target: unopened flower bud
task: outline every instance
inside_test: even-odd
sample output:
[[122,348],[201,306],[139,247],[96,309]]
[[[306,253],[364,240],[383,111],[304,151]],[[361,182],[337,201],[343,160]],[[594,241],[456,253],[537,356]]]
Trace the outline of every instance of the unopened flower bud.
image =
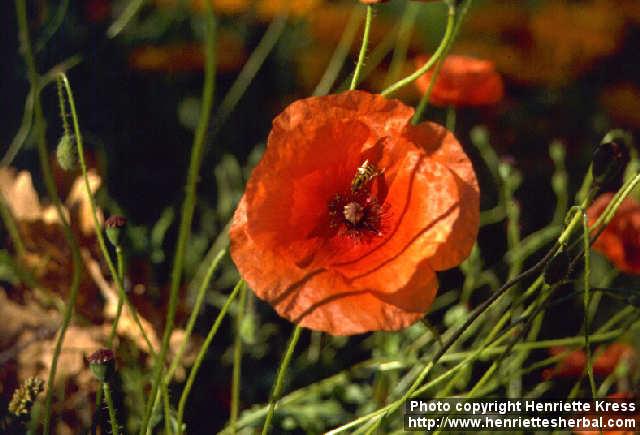
[[38,394],[44,390],[44,381],[40,379],[31,377],[25,380],[14,392],[8,407],[10,413],[19,418],[25,418],[30,414],[32,406],[36,399]]
[[109,349],[100,349],[88,357],[88,361],[92,372],[96,378],[102,382],[106,382],[115,374],[115,356],[113,351]]
[[122,228],[126,225],[127,221],[125,217],[118,215],[113,215],[108,218],[105,222],[105,227],[107,236],[109,240],[113,246],[120,246]]
[[593,156],[592,170],[594,181],[602,183],[608,179],[617,175],[625,168],[628,163],[630,158],[628,148],[620,141],[612,141],[602,143],[596,147]]
[[553,285],[563,280],[568,274],[571,261],[566,251],[562,250],[555,255],[549,262],[545,268],[544,273],[544,280],[549,285]]
[[75,145],[75,139],[73,135],[68,134],[64,134],[60,139],[57,146],[56,153],[57,159],[60,167],[66,171],[71,171],[76,168],[78,162],[78,158],[77,151]]

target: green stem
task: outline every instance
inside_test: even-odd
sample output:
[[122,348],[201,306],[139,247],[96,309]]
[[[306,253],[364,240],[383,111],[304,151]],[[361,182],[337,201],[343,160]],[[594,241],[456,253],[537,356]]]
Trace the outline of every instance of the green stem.
[[103,385],[104,397],[106,405],[108,410],[111,428],[111,433],[116,435],[119,434],[119,426],[117,420],[115,409],[112,398],[111,393],[110,386],[108,382],[104,382]]
[[278,401],[284,382],[285,374],[293,354],[296,345],[301,333],[301,327],[297,324],[292,334],[286,351],[279,367],[276,379],[270,401],[262,431],[262,435],[268,434],[275,409],[276,404]]
[[201,365],[208,350],[219,328],[222,321],[232,302],[240,290],[245,284],[243,280],[240,280],[236,285],[219,313],[206,338],[197,356],[179,400],[177,418],[177,424],[179,435],[182,433],[183,419],[186,403]]
[[593,400],[596,398],[596,388],[593,371],[593,366],[589,336],[590,323],[589,318],[590,292],[590,240],[587,214],[582,210],[583,225],[584,257],[584,265],[585,269],[584,274],[584,296],[583,300],[584,304],[584,344],[586,352],[587,372]]
[[385,85],[391,84],[398,79],[406,60],[406,57],[419,8],[419,4],[416,2],[406,2],[405,9],[399,24],[397,37],[388,73],[385,81]]
[[247,286],[242,287],[236,315],[236,335],[234,339],[233,368],[232,384],[230,421],[229,425],[235,434],[236,426],[239,410],[239,405],[241,374],[242,350],[242,326],[244,318],[245,308],[247,293]]
[[58,217],[61,223],[66,241],[72,252],[72,273],[69,296],[69,302],[66,307],[52,359],[47,384],[47,390],[45,402],[45,412],[43,428],[43,434],[48,435],[50,430],[50,422],[54,385],[58,362],[67,329],[72,318],[80,283],[81,258],[77,242],[64,213],[51,170],[46,142],[45,127],[45,121],[39,93],[40,79],[37,71],[32,49],[28,26],[26,7],[26,0],[15,0],[20,46],[27,68],[30,85],[30,92],[34,97],[34,129],[36,137],[40,164],[48,195],[54,204]]
[[324,73],[312,94],[315,96],[326,95],[332,88],[344,64],[354,40],[360,23],[361,15],[359,8],[354,8],[351,13],[341,36]]
[[352,81],[349,89],[354,90],[358,84],[360,77],[361,71],[365,60],[369,39],[369,35],[370,31],[373,12],[373,8],[371,5],[367,5],[365,23],[362,44],[360,49],[356,67],[354,71]]
[[222,259],[226,254],[226,249],[223,249],[211,262],[204,280],[202,282],[197,294],[195,302],[192,308],[192,311],[187,323],[183,340],[172,362],[165,378],[165,382],[169,382],[178,367],[185,352],[192,332],[194,328],[198,315],[200,312],[205,299],[206,292],[209,288],[214,274],[218,267]]
[[[191,335],[205,299],[206,292],[209,288],[214,274],[218,267],[220,262],[226,253],[226,249],[222,249],[210,262],[204,279],[201,281],[193,307],[185,329],[184,337],[176,354],[164,378],[163,398],[165,399],[165,414],[167,414],[168,407],[166,404],[168,401],[167,386],[171,381],[179,365],[186,350]],[[154,410],[157,405],[160,393],[158,393],[154,401]]]
[[397,90],[413,82],[428,71],[444,54],[445,50],[452,38],[454,25],[455,9],[451,6],[449,6],[447,24],[445,34],[439,46],[434,54],[422,67],[418,68],[415,72],[391,85],[380,93],[381,95],[386,96],[391,94]]
[[[446,127],[449,131],[454,132],[455,132],[456,120],[456,109],[454,106],[450,105],[447,109],[446,116]],[[437,67],[435,68],[437,68],[444,62],[439,62]],[[434,73],[434,75],[436,74],[438,73]]]
[[462,23],[471,5],[472,0],[466,0],[460,9],[459,17],[456,23],[449,41],[445,47],[443,54],[437,63],[432,77],[426,92],[423,95],[417,107],[411,122],[414,125],[418,124],[427,106],[434,86],[445,59],[460,29]]
[[83,139],[81,133],[78,115],[72,90],[66,74],[62,73],[58,76],[64,88],[69,106],[78,156],[84,181],[85,189],[92,213],[92,217],[96,231],[96,235],[101,252],[117,287],[119,298],[123,300],[127,305],[148,347],[150,355],[155,356],[153,347],[138,317],[137,312],[125,293],[123,279],[117,271],[110,254],[105,241],[101,224],[98,219],[97,208],[94,197],[92,193],[88,175],[88,170],[84,154],[84,150]]
[[[117,332],[117,327],[122,311],[124,302],[124,298],[120,295],[118,299],[116,314],[112,326],[111,332],[108,341],[108,347],[111,347],[114,339]],[[122,248],[119,244],[116,248],[117,270],[118,280],[122,283],[124,283],[124,265],[123,252]]]
[[14,218],[3,194],[0,191],[0,216],[6,228],[12,243],[14,247],[18,258],[22,261],[25,256],[26,250]]
[[279,16],[273,20],[267,29],[262,38],[250,56],[235,80],[227,92],[219,106],[216,118],[216,131],[218,131],[232,112],[250,84],[252,80],[260,69],[268,55],[272,51],[283,32],[286,26],[288,14],[284,14]]
[[117,36],[135,16],[145,3],[145,0],[130,0],[128,5],[125,8],[121,14],[111,25],[107,30],[107,34],[109,38],[113,38]]
[[183,205],[176,249],[171,275],[171,281],[168,308],[160,352],[155,364],[151,391],[140,430],[140,435],[146,434],[148,430],[155,398],[162,382],[163,366],[168,351],[171,334],[173,330],[179,290],[182,276],[184,259],[196,203],[196,188],[203,156],[212,107],[215,81],[215,31],[216,23],[210,2],[206,2],[207,7],[205,80],[203,90],[201,110],[191,152],[191,156],[185,189],[186,193]]

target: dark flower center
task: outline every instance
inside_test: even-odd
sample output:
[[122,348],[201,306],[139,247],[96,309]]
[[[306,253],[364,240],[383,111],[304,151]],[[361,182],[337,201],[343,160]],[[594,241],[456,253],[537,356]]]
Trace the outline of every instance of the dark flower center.
[[382,236],[381,229],[382,208],[376,197],[372,195],[368,189],[361,189],[355,192],[347,191],[343,194],[337,194],[328,202],[328,207],[330,227],[345,235],[356,239],[360,239],[364,236]]

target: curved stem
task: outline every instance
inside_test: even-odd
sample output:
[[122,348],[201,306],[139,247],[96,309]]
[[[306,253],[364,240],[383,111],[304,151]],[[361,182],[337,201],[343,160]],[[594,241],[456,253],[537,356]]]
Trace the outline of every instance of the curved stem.
[[418,68],[415,72],[391,85],[380,93],[381,95],[386,96],[391,94],[397,90],[413,82],[428,71],[443,55],[448,45],[452,38],[454,25],[455,9],[449,5],[446,32],[439,46],[434,54],[422,67]]
[[286,351],[279,367],[271,398],[262,431],[262,435],[268,434],[275,409],[275,407],[281,393],[284,382],[285,374],[293,354],[293,353],[301,332],[301,327],[297,324],[292,334]]
[[212,341],[216,334],[222,321],[232,302],[240,290],[245,284],[243,280],[240,280],[236,285],[219,313],[206,338],[197,356],[179,400],[177,416],[177,425],[179,435],[182,433],[183,419],[186,402],[193,386],[195,379],[206,354],[210,346]]
[[349,90],[354,90],[359,82],[360,76],[361,71],[364,63],[365,58],[369,40],[369,36],[373,12],[373,8],[371,5],[367,5],[367,9],[366,14],[364,30],[362,44],[359,53],[358,59]]
[[444,50],[442,57],[437,63],[432,77],[426,92],[423,95],[417,107],[411,122],[414,125],[420,122],[420,120],[428,104],[430,96],[444,61],[460,29],[462,23],[471,4],[472,0],[466,0],[460,9],[459,17],[458,18],[449,41]]
[[141,435],[147,434],[156,395],[162,381],[163,366],[169,347],[169,342],[174,325],[175,315],[177,307],[178,292],[181,281],[187,242],[189,238],[196,202],[196,188],[203,156],[213,101],[215,78],[215,31],[216,24],[210,2],[207,1],[205,79],[204,83],[201,110],[191,152],[191,156],[185,189],[186,193],[183,205],[176,249],[171,275],[171,281],[168,308],[160,352],[155,364],[151,390],[140,431]]
[[91,210],[92,217],[96,231],[96,236],[102,254],[110,272],[116,284],[119,296],[127,305],[147,345],[151,355],[155,357],[155,352],[151,343],[140,321],[136,311],[125,293],[123,279],[117,271],[107,247],[104,237],[101,224],[98,219],[97,208],[90,184],[86,162],[84,156],[84,146],[79,124],[79,120],[71,87],[66,74],[60,73],[58,77],[64,88],[69,105],[77,151],[83,177],[85,187]]
[[66,331],[72,318],[79,288],[80,278],[81,258],[78,245],[63,210],[51,170],[46,142],[45,129],[45,121],[39,93],[40,79],[34,59],[28,27],[26,7],[26,0],[15,0],[19,37],[22,52],[26,65],[31,89],[30,93],[34,96],[34,128],[36,136],[39,160],[48,195],[54,204],[58,217],[61,223],[65,238],[72,252],[72,273],[69,296],[69,301],[66,307],[52,359],[47,384],[47,390],[45,402],[45,412],[43,428],[43,434],[48,435],[50,428],[50,421],[55,377],[57,370],[57,365],[62,348]]

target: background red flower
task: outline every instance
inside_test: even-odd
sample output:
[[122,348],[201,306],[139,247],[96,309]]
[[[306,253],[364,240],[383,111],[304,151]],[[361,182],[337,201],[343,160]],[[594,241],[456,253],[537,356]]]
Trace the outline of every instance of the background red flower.
[[[438,75],[430,96],[430,103],[436,106],[474,106],[495,104],[504,97],[504,87],[502,79],[491,61],[458,55],[449,55],[444,61]],[[421,93],[426,93],[434,73],[434,67],[415,81],[416,85]],[[428,57],[421,55],[416,58],[415,63],[418,68],[427,62]]]
[[[640,274],[640,204],[632,198],[626,198],[621,204],[613,218],[593,245],[593,249],[605,255],[620,271],[635,274]],[[587,212],[589,219],[589,224],[592,226],[605,209],[613,197],[613,193],[606,193],[597,198]]]

